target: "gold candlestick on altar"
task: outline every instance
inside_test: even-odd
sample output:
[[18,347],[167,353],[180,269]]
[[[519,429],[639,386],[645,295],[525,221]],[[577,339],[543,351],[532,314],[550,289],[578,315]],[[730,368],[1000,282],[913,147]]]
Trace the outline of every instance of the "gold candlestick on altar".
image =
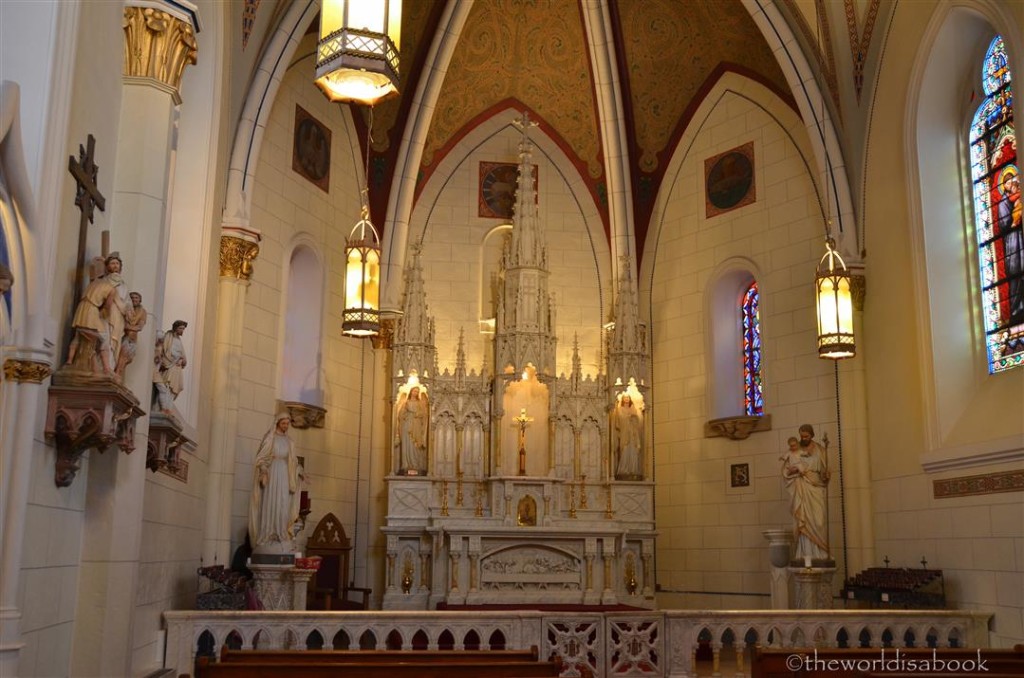
[[576,504],[575,491],[575,483],[569,482],[570,498],[569,517],[575,519],[577,516]]
[[518,451],[519,463],[518,476],[526,476],[526,460],[525,439],[526,427],[535,419],[526,415],[526,408],[522,408],[519,416],[512,419],[517,424],[519,429],[518,436]]
[[587,509],[588,507],[586,487],[586,474],[583,474],[579,477],[581,478],[580,491],[580,498],[579,509]]
[[457,472],[456,502],[456,507],[462,507],[464,498],[463,493],[463,473],[461,470]]
[[605,483],[606,493],[606,502],[605,519],[612,519],[614,515],[612,507],[612,494],[611,483]]
[[448,482],[446,479],[442,481],[441,490],[441,499],[440,516],[449,516],[448,497]]

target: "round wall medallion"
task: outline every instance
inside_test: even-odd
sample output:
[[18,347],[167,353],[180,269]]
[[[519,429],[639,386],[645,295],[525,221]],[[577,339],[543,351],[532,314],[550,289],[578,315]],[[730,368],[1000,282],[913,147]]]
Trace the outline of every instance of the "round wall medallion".
[[746,155],[738,152],[731,152],[725,154],[715,162],[708,175],[706,185],[707,197],[711,204],[720,209],[729,209],[740,203],[750,190],[753,182],[753,169],[751,161]]
[[483,214],[480,216],[491,216],[505,218],[512,218],[516,197],[518,174],[518,166],[511,164],[502,164],[487,168],[481,180],[481,197],[484,204],[491,214]]

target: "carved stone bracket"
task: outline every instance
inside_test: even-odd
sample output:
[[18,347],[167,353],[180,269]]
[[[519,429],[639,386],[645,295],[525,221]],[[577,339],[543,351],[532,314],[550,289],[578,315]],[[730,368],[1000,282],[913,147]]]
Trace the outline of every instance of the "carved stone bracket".
[[324,408],[299,402],[294,402],[290,401],[280,403],[287,409],[292,426],[298,429],[317,428],[324,428],[326,411]]
[[49,392],[47,414],[44,432],[46,440],[54,444],[57,452],[55,482],[58,487],[67,487],[73,482],[79,469],[81,456],[90,448],[103,452],[109,445],[115,445],[127,454],[134,449],[135,420],[144,413],[139,407],[139,401],[126,387],[107,377],[91,377],[59,369],[54,375]]
[[240,237],[224,235],[220,241],[220,277],[233,277],[241,280],[248,281],[253,273],[253,266],[252,261],[259,255],[259,245],[255,242]]
[[855,310],[861,312],[864,310],[864,306],[866,294],[866,275],[855,273],[851,275],[851,290],[852,302]]
[[705,437],[717,437],[722,436],[734,440],[746,439],[752,432],[765,431],[771,430],[771,414],[760,416],[739,416],[719,418],[708,421],[705,425]]
[[193,452],[196,446],[195,442],[185,435],[183,426],[175,415],[160,412],[156,412],[151,415],[149,423],[149,434],[146,467],[155,472],[161,472],[186,483],[188,478],[188,461],[183,457],[182,452]]
[[5,380],[16,382],[40,383],[51,375],[52,371],[50,364],[46,362],[33,360],[10,358],[3,363],[3,376]]
[[164,11],[151,7],[138,7],[126,6],[123,13],[124,47],[123,74],[127,77],[153,80],[169,88],[176,104],[180,104],[180,84],[186,65],[197,63],[197,43],[192,25]]

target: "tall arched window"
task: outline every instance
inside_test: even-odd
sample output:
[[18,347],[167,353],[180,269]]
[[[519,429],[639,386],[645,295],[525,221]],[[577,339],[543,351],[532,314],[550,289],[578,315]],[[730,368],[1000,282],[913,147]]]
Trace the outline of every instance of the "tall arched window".
[[970,129],[970,152],[981,284],[982,309],[990,374],[1024,365],[1024,237],[1022,233],[1022,206],[1019,170],[1017,165],[1011,76],[1003,39],[996,35],[985,54],[982,75],[985,98],[977,110]]
[[749,285],[743,294],[741,306],[742,343],[744,391],[745,414],[749,416],[762,416],[764,407],[762,392],[761,371],[761,341],[758,309],[759,301],[759,294],[756,280]]

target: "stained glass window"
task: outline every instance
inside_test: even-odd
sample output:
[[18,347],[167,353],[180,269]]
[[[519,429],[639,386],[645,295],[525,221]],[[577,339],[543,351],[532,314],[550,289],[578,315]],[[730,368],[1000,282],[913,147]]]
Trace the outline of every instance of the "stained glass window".
[[758,309],[759,301],[759,294],[756,281],[751,283],[744,293],[741,305],[744,390],[745,415],[763,416],[764,405],[762,392],[761,363],[761,340]]
[[984,327],[990,374],[1024,365],[1024,238],[1022,232],[1021,180],[1017,163],[1011,75],[1003,39],[998,35],[989,46],[981,71],[985,97],[974,116],[970,131],[970,151],[972,194],[974,200]]

